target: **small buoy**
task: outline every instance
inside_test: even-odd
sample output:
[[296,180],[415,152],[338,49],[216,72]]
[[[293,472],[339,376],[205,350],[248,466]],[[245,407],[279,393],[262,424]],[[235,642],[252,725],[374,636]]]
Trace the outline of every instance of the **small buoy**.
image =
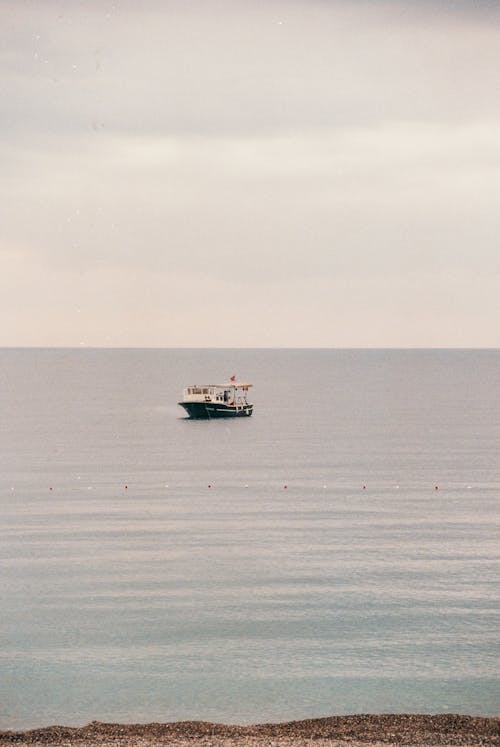
[[284,488],[285,489],[289,488],[288,487],[285,483]]
[[49,489],[51,492],[53,489],[51,485]]
[[123,486],[126,488],[124,489],[128,489],[128,485]]
[[210,484],[208,484],[208,488],[211,488],[213,486]]
[[363,490],[367,489],[366,488],[366,485],[363,485]]
[[436,486],[435,484],[435,490],[438,490],[439,489],[437,484]]

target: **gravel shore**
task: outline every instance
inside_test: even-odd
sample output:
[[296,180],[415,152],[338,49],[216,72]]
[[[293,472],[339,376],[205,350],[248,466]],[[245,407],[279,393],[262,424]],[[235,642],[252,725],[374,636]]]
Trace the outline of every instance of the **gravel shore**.
[[134,724],[114,724],[95,722],[80,728],[56,726],[19,732],[13,731],[0,731],[0,747],[15,744],[19,747],[41,745],[56,747],[88,747],[93,744],[102,747],[156,747],[164,744],[173,747],[235,747],[293,747],[300,745],[315,747],[366,747],[370,745],[460,746],[471,745],[500,745],[500,719],[447,714],[431,715],[398,714],[394,715],[368,715],[340,716],[283,723],[242,726],[197,722]]

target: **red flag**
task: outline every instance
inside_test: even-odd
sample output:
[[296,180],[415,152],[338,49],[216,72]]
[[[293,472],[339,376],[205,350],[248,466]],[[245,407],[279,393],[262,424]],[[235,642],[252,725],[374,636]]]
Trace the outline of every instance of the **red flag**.
[[230,378],[230,381],[235,382],[236,378],[235,374],[234,376],[233,374]]

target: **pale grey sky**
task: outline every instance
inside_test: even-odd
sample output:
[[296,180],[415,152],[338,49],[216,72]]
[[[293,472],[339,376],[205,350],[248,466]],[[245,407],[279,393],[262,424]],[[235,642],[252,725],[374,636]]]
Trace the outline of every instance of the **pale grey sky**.
[[499,347],[500,341],[500,3],[474,0],[195,0],[114,0],[0,0],[0,345],[190,346]]

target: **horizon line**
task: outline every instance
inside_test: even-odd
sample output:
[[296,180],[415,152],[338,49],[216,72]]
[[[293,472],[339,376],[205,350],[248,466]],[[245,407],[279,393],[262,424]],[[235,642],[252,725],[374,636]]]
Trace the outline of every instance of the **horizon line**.
[[392,351],[426,351],[439,350],[462,351],[500,351],[500,346],[378,346],[267,346],[240,346],[234,347],[226,346],[138,346],[114,345],[110,346],[98,345],[0,345],[0,350],[124,350],[254,350],[339,350],[352,351],[357,350]]

